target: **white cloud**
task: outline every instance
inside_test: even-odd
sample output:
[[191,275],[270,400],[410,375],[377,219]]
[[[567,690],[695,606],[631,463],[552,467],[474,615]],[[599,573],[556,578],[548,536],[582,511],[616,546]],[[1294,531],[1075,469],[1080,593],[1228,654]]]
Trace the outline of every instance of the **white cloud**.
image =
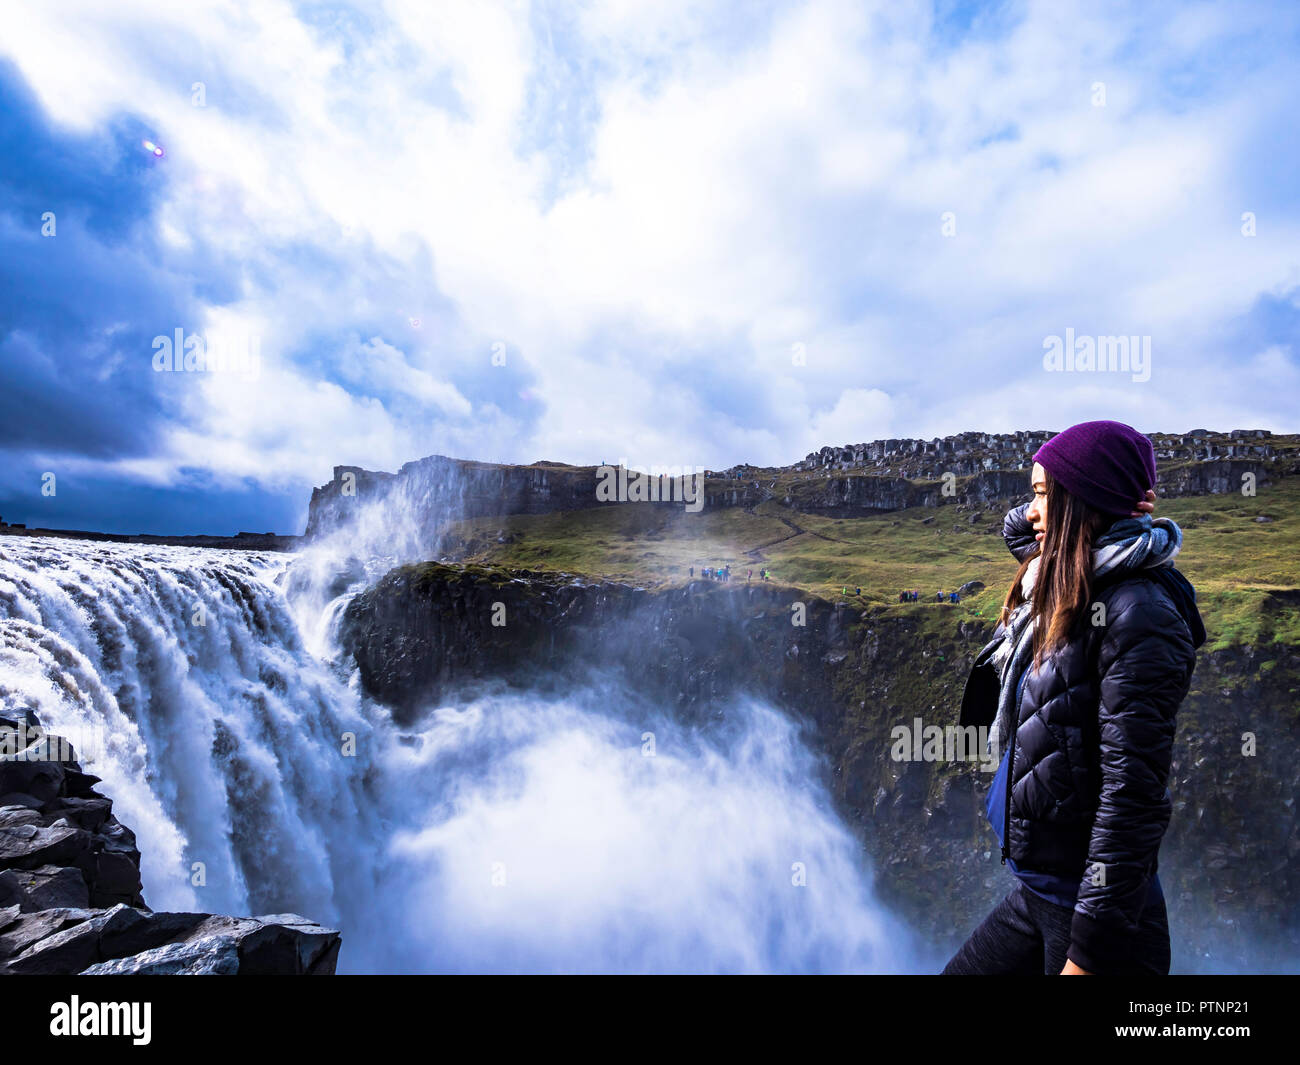
[[[229,475],[300,476],[343,460],[390,467],[438,448],[476,457],[589,461],[622,453],[646,462],[789,461],[818,446],[884,436],[1063,425],[1082,414],[1128,416],[1138,424],[1227,423],[1259,397],[1260,417],[1283,419],[1264,383],[1293,365],[1278,355],[1243,361],[1220,393],[1196,384],[1223,357],[1210,342],[1264,294],[1295,285],[1300,226],[1292,200],[1253,241],[1237,233],[1250,158],[1289,124],[1296,79],[1286,55],[1265,48],[1243,68],[1174,94],[1163,75],[1220,51],[1224,38],[1287,16],[1249,9],[1233,22],[1201,6],[1166,18],[1142,5],[1034,4],[1005,38],[938,47],[925,6],[815,2],[779,12],[738,44],[707,5],[642,1],[583,5],[560,58],[584,70],[593,123],[548,151],[585,153],[581,179],[547,199],[547,155],[523,150],[519,135],[530,109],[558,86],[538,75],[545,21],[525,4],[409,2],[374,9],[374,32],[346,48],[301,24],[288,4],[19,4],[1,44],[60,123],[96,129],[121,109],[145,116],[166,138],[172,178],[161,222],[173,247],[212,246],[248,264],[244,297],[231,312],[261,321],[279,356],[252,392],[220,379],[196,388],[156,470],[198,462]],[[1153,334],[1165,360],[1157,389],[1042,379],[1040,338],[1073,325],[1082,331]],[[507,342],[545,404],[537,421],[510,412],[515,378],[485,374],[492,340]],[[398,333],[422,290],[446,301],[435,340],[407,346]],[[668,335],[719,361],[691,380],[657,342]],[[313,347],[324,331],[354,359],[341,374],[323,371]],[[207,108],[190,106],[190,69],[209,60],[222,77],[207,86]],[[357,265],[340,277],[318,271],[304,248]],[[421,415],[376,396],[395,392],[424,406]],[[789,348],[804,343],[809,365],[792,369]],[[957,236],[941,236],[942,212],[957,214]],[[1090,86],[1106,83],[1107,107],[1092,107]],[[374,261],[400,270],[400,292]],[[595,341],[618,336],[616,359]],[[728,382],[747,401],[727,405]]]

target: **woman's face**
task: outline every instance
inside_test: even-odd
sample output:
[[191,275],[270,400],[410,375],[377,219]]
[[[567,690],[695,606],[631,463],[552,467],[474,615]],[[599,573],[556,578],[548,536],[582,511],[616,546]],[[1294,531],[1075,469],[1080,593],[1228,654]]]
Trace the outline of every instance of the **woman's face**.
[[1037,541],[1041,546],[1046,530],[1046,508],[1047,504],[1046,479],[1046,472],[1040,464],[1034,463],[1031,473],[1031,486],[1033,494],[1032,502],[1026,511],[1026,519],[1030,521],[1035,531]]

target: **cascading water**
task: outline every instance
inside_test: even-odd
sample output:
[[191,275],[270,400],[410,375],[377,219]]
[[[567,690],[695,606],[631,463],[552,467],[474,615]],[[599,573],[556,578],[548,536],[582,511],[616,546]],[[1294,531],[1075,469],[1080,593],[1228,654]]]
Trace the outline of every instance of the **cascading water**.
[[[336,920],[340,877],[348,873],[349,849],[374,826],[362,793],[371,728],[352,692],[305,651],[276,582],[285,560],[273,555],[55,540],[0,541],[0,703],[6,710],[34,709],[46,730],[70,737],[115,804],[117,814],[139,837],[146,898],[155,909],[198,909],[215,912],[274,912],[292,900],[296,908]],[[356,758],[340,758],[341,736],[348,731],[361,737]]]
[[551,971],[821,972],[902,970],[916,957],[906,932],[873,902],[857,844],[832,811],[814,757],[789,718],[750,700],[719,707],[722,723],[704,730],[682,726],[626,690],[582,688],[561,699],[504,692],[431,709],[416,727],[402,729],[365,697],[334,649],[333,622],[347,597],[373,577],[374,559],[338,570],[309,553],[304,557],[65,540],[4,538],[0,540],[0,710],[35,709],[46,730],[70,737],[140,844],[145,899],[153,907],[239,914],[298,912],[344,931],[340,972]]
[[391,853],[402,872],[391,898],[406,919],[403,968],[417,968],[421,958],[435,957],[447,971],[473,971],[484,966],[516,971],[757,972],[898,971],[909,949],[869,896],[855,844],[829,811],[828,797],[808,785],[816,766],[792,722],[752,701],[728,705],[724,725],[700,734],[639,708],[629,692],[589,691],[555,702],[499,695],[436,711],[413,747],[397,755],[414,787],[413,827],[395,833]]

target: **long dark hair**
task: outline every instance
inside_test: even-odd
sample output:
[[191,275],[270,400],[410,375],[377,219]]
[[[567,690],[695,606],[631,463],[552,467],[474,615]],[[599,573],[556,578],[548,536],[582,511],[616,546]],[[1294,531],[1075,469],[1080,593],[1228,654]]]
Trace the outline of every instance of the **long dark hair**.
[[1051,652],[1068,637],[1088,606],[1092,589],[1092,548],[1095,537],[1115,520],[1071,493],[1048,472],[1044,471],[1046,490],[1046,533],[1038,549],[1022,562],[1002,605],[1001,620],[1005,625],[1011,612],[1025,600],[1020,582],[1033,559],[1041,557],[1032,595],[1030,613],[1034,623],[1034,668],[1039,667],[1045,654]]

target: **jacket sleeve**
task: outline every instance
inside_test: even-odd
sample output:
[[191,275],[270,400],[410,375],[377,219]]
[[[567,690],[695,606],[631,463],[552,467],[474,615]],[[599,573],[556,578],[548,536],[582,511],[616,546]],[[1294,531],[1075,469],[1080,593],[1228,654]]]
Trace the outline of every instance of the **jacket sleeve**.
[[1034,552],[1038,546],[1032,524],[1024,517],[1031,501],[1027,502],[1010,510],[1004,517],[1003,534],[1006,544],[1018,562],[1022,562]]
[[1088,860],[1073,913],[1068,959],[1090,973],[1107,974],[1124,967],[1155,872],[1158,849],[1170,819],[1171,804],[1166,788],[1171,762],[1177,710],[1188,690],[1196,656],[1186,624],[1167,596],[1145,581],[1140,588],[1111,598],[1114,616],[1108,618],[1099,651],[1100,693],[1098,724],[1100,744],[1100,798],[1090,838]]
[[1001,686],[999,673],[989,661],[990,656],[1002,642],[1004,627],[1000,622],[995,631],[993,639],[983,647],[976,657],[965,684],[958,722],[962,727],[991,725],[995,719]]

